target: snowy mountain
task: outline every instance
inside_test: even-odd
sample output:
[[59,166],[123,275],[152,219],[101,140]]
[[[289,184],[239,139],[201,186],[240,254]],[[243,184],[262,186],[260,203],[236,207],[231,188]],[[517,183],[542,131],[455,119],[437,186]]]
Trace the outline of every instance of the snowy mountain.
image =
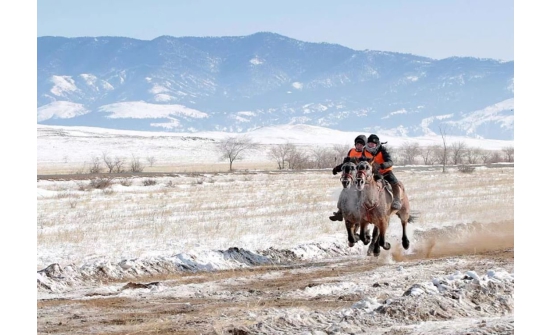
[[514,63],[488,59],[455,57],[439,60],[407,54],[367,50],[360,51],[333,44],[304,42],[271,33],[258,33],[240,37],[178,37],[162,36],[150,41],[119,37],[38,37],[38,52],[37,123],[48,125],[85,126],[132,130],[189,132],[206,131],[242,132],[268,126],[288,124],[305,124],[345,131],[382,132],[399,136],[420,136],[438,134],[441,126],[450,135],[513,141],[514,125],[513,108]]

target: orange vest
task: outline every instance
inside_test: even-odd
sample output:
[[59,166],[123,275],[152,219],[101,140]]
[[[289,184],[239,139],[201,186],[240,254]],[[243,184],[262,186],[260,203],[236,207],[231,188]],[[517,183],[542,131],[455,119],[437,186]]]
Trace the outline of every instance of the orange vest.
[[357,152],[355,148],[352,148],[348,153],[348,157],[353,158],[357,158],[364,157],[363,152],[361,151]]
[[[382,153],[380,152],[375,156],[374,157],[374,162],[378,163],[379,165],[385,162],[382,156]],[[379,173],[383,174],[392,170],[393,168],[394,167],[390,167],[386,169],[379,169]],[[364,155],[369,159],[373,159],[373,155],[367,151],[365,149],[364,151]]]

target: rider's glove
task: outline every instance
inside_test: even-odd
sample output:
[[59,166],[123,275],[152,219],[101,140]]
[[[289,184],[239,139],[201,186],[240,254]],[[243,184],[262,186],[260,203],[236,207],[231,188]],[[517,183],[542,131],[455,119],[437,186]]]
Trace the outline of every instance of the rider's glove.
[[332,174],[335,175],[338,173],[337,168],[338,167],[334,167],[332,171]]

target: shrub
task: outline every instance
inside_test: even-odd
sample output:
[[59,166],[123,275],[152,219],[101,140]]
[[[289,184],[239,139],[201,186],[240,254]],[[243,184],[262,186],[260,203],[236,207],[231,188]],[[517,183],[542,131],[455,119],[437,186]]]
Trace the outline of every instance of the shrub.
[[474,166],[466,165],[463,164],[458,166],[458,170],[463,173],[472,173],[475,169],[475,167]]
[[105,178],[98,178],[90,180],[89,186],[92,188],[99,189],[104,189],[111,186],[113,184],[112,183],[111,179]]
[[122,179],[120,182],[121,185],[124,186],[129,186],[133,183],[132,182],[130,178],[124,178],[126,179]]
[[147,179],[143,181],[143,185],[146,186],[150,186],[155,185],[157,184],[156,180],[151,179]]

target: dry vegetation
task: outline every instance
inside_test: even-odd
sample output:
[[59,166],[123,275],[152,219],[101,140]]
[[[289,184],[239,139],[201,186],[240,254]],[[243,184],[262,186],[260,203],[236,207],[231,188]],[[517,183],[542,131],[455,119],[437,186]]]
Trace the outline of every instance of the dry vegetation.
[[[236,246],[260,250],[272,245],[287,247],[309,242],[324,235],[341,235],[345,240],[345,230],[342,225],[329,221],[328,217],[335,208],[339,189],[338,177],[327,171],[303,171],[290,173],[279,172],[253,173],[185,174],[173,177],[96,179],[75,181],[41,181],[39,188],[55,191],[37,199],[39,267],[64,260],[47,258],[48,251],[58,248],[61,243],[72,259],[77,255],[87,255],[100,244],[109,249],[115,258],[137,256],[153,246],[167,252],[175,252],[198,246],[214,249]],[[428,229],[434,226],[476,222],[497,222],[513,219],[513,168],[490,168],[466,174],[455,171],[443,174],[439,171],[428,172],[402,171],[396,174],[404,183],[410,198],[412,209],[420,214],[416,223],[410,225],[410,229]],[[396,217],[391,226],[399,233]]]
[[[472,270],[482,274],[491,269],[501,269],[513,273],[514,168],[479,168],[465,174],[454,168],[443,174],[438,168],[431,171],[397,170],[396,175],[406,186],[412,208],[418,215],[417,221],[409,225],[409,235],[414,253],[406,253],[399,247],[400,229],[398,221],[392,218],[392,249],[385,255],[397,263],[365,259],[365,255],[270,266],[262,266],[226,271],[148,275],[131,282],[116,280],[100,283],[93,290],[75,291],[66,297],[38,300],[37,330],[39,334],[285,334],[294,333],[453,334],[513,334],[513,284],[455,290],[453,294],[420,298],[404,295],[412,286],[458,270]],[[38,181],[39,195],[37,202],[37,244],[39,269],[55,262],[66,264],[94,258],[119,260],[138,256],[152,251],[166,256],[197,247],[218,250],[236,246],[249,249],[290,248],[302,243],[312,243],[326,236],[338,236],[346,241],[344,223],[327,220],[335,208],[340,186],[338,178],[327,171],[312,171],[282,172],[190,173],[170,176]],[[367,298],[375,298],[381,302],[394,300],[372,315],[362,309],[352,309],[352,305]],[[332,287],[331,293],[322,293],[322,287]]]

